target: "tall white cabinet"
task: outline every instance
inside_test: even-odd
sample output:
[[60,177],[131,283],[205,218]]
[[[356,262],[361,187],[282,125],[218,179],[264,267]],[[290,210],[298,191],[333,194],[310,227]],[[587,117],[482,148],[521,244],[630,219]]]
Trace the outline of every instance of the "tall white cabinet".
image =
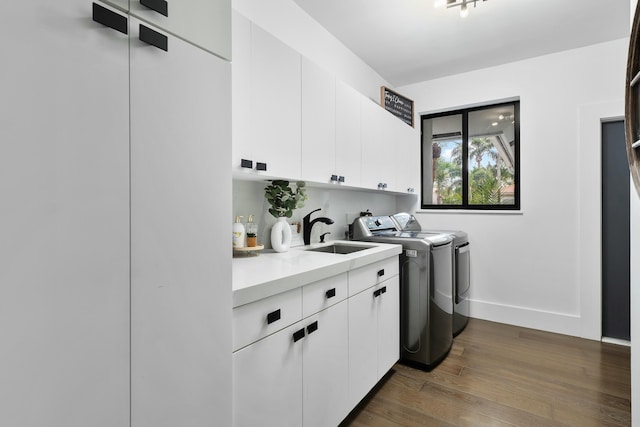
[[0,425],[57,427],[82,426],[129,426],[129,128],[128,37],[91,23],[92,3],[84,0],[54,2],[36,0],[27,2],[2,2],[0,12],[5,18],[0,26],[0,49],[4,58],[0,70],[0,255],[0,334],[2,338],[0,363]]
[[[156,35],[167,36],[168,52],[139,41],[139,22],[129,17],[123,6],[80,0],[53,3],[41,0],[26,2],[4,2],[0,10],[8,18],[0,28],[3,65],[0,69],[0,195],[2,199],[0,229],[0,316],[2,340],[0,363],[0,426],[84,427],[229,425],[231,421],[231,365],[230,250],[222,236],[231,217],[230,171],[230,72],[228,63],[149,24],[143,24]],[[94,3],[117,23],[123,33],[92,21]]]
[[231,306],[230,242],[223,238],[231,222],[230,125],[230,64],[199,48],[157,28],[150,28],[167,37],[167,52],[138,40],[141,21],[130,17],[131,35],[131,240],[132,262],[131,289],[131,338],[132,426],[177,426],[230,425]]

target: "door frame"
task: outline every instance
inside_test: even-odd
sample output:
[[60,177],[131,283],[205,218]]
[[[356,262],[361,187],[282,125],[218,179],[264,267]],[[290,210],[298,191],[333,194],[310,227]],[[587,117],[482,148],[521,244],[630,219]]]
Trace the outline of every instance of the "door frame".
[[624,120],[624,98],[615,101],[588,105],[580,107],[578,113],[579,136],[577,149],[578,171],[578,242],[576,242],[578,258],[578,276],[579,298],[577,305],[580,317],[580,337],[601,341],[602,337],[602,201],[601,193],[602,179],[601,173],[602,153],[602,122]]

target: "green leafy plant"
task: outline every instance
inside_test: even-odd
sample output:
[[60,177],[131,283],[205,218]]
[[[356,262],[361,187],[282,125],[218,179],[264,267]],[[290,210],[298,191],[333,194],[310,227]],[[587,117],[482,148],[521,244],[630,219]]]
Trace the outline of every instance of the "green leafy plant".
[[293,214],[294,209],[299,208],[304,206],[304,201],[307,200],[305,182],[300,181],[295,184],[295,190],[289,185],[289,181],[281,180],[273,180],[270,186],[265,187],[265,197],[272,207],[269,209],[269,213],[276,218],[283,217],[291,218]]

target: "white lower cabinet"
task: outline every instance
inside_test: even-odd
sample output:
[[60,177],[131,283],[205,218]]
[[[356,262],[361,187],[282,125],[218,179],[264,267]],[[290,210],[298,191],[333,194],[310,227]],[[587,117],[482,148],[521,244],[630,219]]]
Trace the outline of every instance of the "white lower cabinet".
[[[358,270],[354,277],[356,281],[368,280],[374,285],[348,299],[349,275],[345,273],[304,286],[301,293],[296,289],[242,306],[234,309],[234,340],[238,345],[233,355],[233,401],[234,425],[238,427],[259,426],[302,426],[306,427],[337,426],[398,359],[399,325],[399,298],[396,256]],[[296,319],[291,317],[292,306],[300,296],[301,315]],[[256,335],[261,331],[271,331],[270,335]],[[282,321],[276,333],[272,328]],[[255,337],[253,342],[247,339],[251,334]]]
[[349,399],[350,407],[355,407],[358,403],[374,386],[399,358],[399,278],[397,275],[377,285],[369,288],[349,298]]
[[293,334],[303,327],[297,323],[233,353],[233,375],[234,425],[247,427],[254,426],[302,426],[302,341],[294,342]]
[[[335,305],[307,319],[302,323],[306,325],[308,334],[303,343],[303,423],[304,427],[315,426],[337,426],[351,409],[348,405],[348,330],[344,327],[348,321],[348,309],[346,300]],[[313,331],[313,324],[317,325],[317,330]]]

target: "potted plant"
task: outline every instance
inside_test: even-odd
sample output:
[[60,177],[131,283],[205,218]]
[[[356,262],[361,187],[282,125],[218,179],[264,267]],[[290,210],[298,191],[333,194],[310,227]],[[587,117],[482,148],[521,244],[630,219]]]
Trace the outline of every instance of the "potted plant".
[[306,193],[305,183],[300,181],[295,184],[295,189],[289,185],[289,181],[283,180],[273,180],[269,186],[265,187],[265,196],[270,205],[269,213],[278,220],[272,228],[271,235],[271,241],[273,249],[277,252],[286,252],[289,248],[291,241],[291,231],[286,219],[291,218],[295,209],[304,206],[304,202],[307,198]]

